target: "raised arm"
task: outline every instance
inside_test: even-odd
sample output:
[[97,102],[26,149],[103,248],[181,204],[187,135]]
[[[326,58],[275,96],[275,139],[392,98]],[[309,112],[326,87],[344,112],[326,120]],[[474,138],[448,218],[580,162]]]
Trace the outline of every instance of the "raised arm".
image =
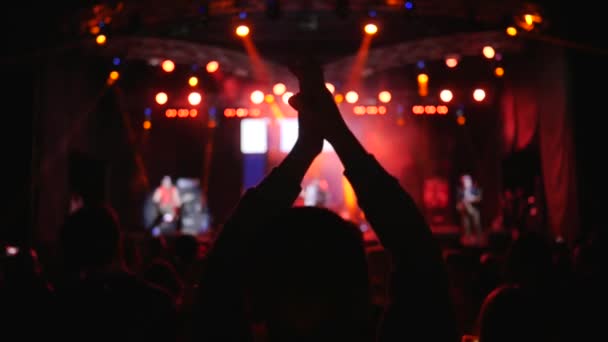
[[244,306],[243,289],[241,288],[244,265],[252,235],[256,234],[265,221],[285,208],[291,207],[301,191],[301,181],[316,156],[321,152],[323,141],[321,137],[308,134],[306,118],[299,115],[300,132],[296,144],[279,166],[273,169],[257,187],[247,190],[229,219],[222,228],[209,254],[200,288],[194,325],[192,329],[196,338],[206,341],[233,341],[244,342],[252,340]]
[[345,168],[345,174],[355,190],[359,204],[383,245],[391,256],[393,263],[393,272],[391,280],[391,303],[387,310],[379,333],[381,341],[397,341],[416,340],[420,337],[428,341],[458,341],[455,321],[449,296],[448,283],[441,253],[426,222],[412,199],[399,184],[365,149],[346,125],[331,95],[325,87],[321,69],[310,64],[296,75],[306,79],[306,86],[293,102],[300,112],[317,117],[318,129],[333,146]]

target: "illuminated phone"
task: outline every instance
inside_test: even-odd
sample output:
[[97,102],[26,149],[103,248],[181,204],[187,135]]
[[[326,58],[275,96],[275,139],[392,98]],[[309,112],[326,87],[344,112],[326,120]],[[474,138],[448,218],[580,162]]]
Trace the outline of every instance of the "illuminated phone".
[[479,340],[478,336],[472,335],[463,335],[461,341],[462,342],[479,342]]

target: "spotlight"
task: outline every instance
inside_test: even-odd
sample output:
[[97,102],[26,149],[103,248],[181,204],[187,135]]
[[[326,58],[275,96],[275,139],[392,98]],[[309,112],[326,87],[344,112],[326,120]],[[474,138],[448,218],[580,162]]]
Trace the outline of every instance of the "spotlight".
[[330,92],[331,93],[333,94],[335,91],[335,86],[333,84],[329,83],[325,83],[326,87]]
[[285,92],[282,96],[282,101],[283,101],[285,105],[289,105],[289,102],[288,102],[291,97],[291,96],[295,95],[291,92]]
[[198,78],[194,76],[193,76],[189,78],[188,82],[191,87],[195,87],[198,83]]
[[378,29],[378,27],[377,25],[372,23],[369,23],[365,25],[364,29],[365,33],[369,35],[373,35],[377,33]]
[[273,93],[278,96],[279,96],[285,93],[286,91],[286,86],[282,83],[278,83],[273,86]]
[[173,61],[169,60],[164,60],[161,65],[162,69],[166,72],[171,72],[175,69],[175,65]]
[[459,61],[458,62],[458,58],[455,56],[448,56],[447,58],[446,56],[445,62],[446,66],[450,68],[453,68],[457,66]]
[[356,91],[350,91],[345,94],[345,99],[347,102],[352,104],[358,101],[359,97]]
[[240,37],[247,37],[250,32],[250,30],[248,26],[246,25],[240,25],[236,28],[235,33]]
[[473,97],[475,101],[480,102],[484,100],[486,96],[486,94],[484,90],[479,88],[477,89],[475,89],[473,93]]
[[158,104],[163,105],[168,102],[168,97],[166,93],[162,92],[160,92],[156,94],[155,99]]
[[200,104],[202,99],[201,94],[197,92],[191,92],[188,97],[188,100],[191,105],[195,106]]
[[509,26],[511,27],[507,27],[506,31],[507,35],[512,36],[516,36],[517,34],[517,29],[515,27]]
[[104,45],[106,43],[107,39],[107,37],[105,35],[101,34],[97,36],[96,37],[96,43],[99,45]]
[[449,102],[453,99],[453,94],[450,90],[446,89],[440,92],[440,99],[444,102],[448,103]]
[[219,68],[219,62],[215,61],[211,61],[207,63],[206,68],[206,69],[208,73],[212,73],[216,72]]
[[383,103],[387,103],[391,101],[392,96],[390,92],[388,91],[381,91],[378,95],[378,97],[379,101]]
[[495,76],[500,77],[502,77],[503,76],[505,71],[504,72],[504,68],[500,67],[496,67],[494,71]]
[[255,104],[261,104],[264,100],[265,97],[263,92],[259,90],[256,90],[251,93],[250,98],[251,102]]
[[483,54],[486,58],[491,59],[495,57],[495,51],[493,47],[489,46],[485,46],[482,51]]

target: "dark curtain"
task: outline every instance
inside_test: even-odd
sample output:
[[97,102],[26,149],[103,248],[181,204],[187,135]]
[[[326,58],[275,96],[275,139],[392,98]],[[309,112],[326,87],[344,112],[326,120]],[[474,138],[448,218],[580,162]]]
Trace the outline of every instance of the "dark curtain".
[[508,80],[502,101],[503,137],[505,156],[522,151],[532,143],[536,134],[538,138],[538,148],[540,153],[542,181],[546,203],[546,217],[549,230],[553,236],[561,236],[573,242],[579,232],[575,158],[568,104],[566,63],[563,50],[555,47],[541,46],[533,49],[531,53],[521,57]]

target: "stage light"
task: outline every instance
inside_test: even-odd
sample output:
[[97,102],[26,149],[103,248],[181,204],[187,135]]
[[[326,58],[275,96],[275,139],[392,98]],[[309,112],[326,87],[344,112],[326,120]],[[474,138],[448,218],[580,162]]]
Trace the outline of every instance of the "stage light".
[[529,14],[525,14],[524,16],[524,20],[526,24],[531,26],[532,25],[534,24],[533,15]]
[[236,114],[236,112],[234,108],[226,108],[224,111],[224,116],[227,117],[234,117]]
[[485,46],[482,51],[483,54],[486,58],[491,59],[495,57],[495,51],[493,47],[489,46]]
[[457,123],[462,126],[463,125],[466,123],[466,118],[463,116],[458,116],[457,119]]
[[283,104],[289,105],[289,100],[294,94],[291,92],[285,92],[282,96],[282,101],[285,103]]
[[211,61],[207,63],[206,68],[206,69],[208,73],[212,73],[216,72],[219,68],[219,62],[215,61]]
[[436,112],[436,107],[432,105],[428,105],[424,107],[424,112],[428,115],[434,115]]
[[249,96],[249,100],[250,99],[252,103],[257,104],[264,102],[264,93],[260,90],[255,90],[251,92],[251,96]]
[[109,75],[109,78],[114,81],[115,81],[116,79],[117,81],[120,76],[119,72],[117,71],[111,71]]
[[194,76],[193,76],[189,78],[188,83],[191,87],[195,87],[198,83],[198,78]]
[[427,74],[422,73],[417,76],[418,86],[418,92],[419,96],[424,97],[428,95],[428,86],[429,78]]
[[436,107],[437,111],[438,114],[442,115],[446,115],[448,112],[448,107],[443,105],[441,105]]
[[161,65],[162,69],[166,72],[171,72],[175,69],[175,65],[173,61],[169,60],[164,60]]
[[268,152],[268,133],[267,120],[260,118],[254,119],[245,119],[241,120],[240,141],[241,152],[244,154],[260,154]]
[[143,123],[143,127],[145,130],[149,130],[151,127],[151,121],[147,120],[146,119]]
[[418,75],[417,78],[418,83],[428,83],[429,79],[428,75],[422,73]]
[[414,9],[413,8],[414,6],[412,1],[407,1],[404,3],[404,7],[408,10]]
[[236,28],[235,33],[240,37],[247,37],[250,32],[250,30],[248,26],[244,25],[240,25]]
[[350,91],[345,94],[345,101],[352,104],[357,102],[359,98],[358,93],[354,91]]
[[440,99],[444,102],[448,103],[449,102],[453,99],[453,94],[450,90],[446,89],[445,89],[440,92]]
[[333,94],[335,91],[335,86],[333,84],[329,83],[325,83],[326,88]]
[[344,100],[344,96],[341,94],[336,94],[334,97],[335,102],[338,104],[342,103]]
[[379,101],[383,103],[387,103],[391,101],[392,96],[390,92],[388,91],[381,91],[378,95],[378,97]]
[[100,30],[101,29],[97,26],[94,26],[90,28],[90,32],[92,35],[96,35],[99,34]]
[[377,25],[372,23],[369,23],[365,25],[364,29],[365,33],[369,35],[373,35],[377,33],[378,29],[378,27]]
[[177,110],[172,108],[165,110],[165,116],[168,118],[173,118],[177,116]]
[[282,83],[276,83],[273,87],[273,93],[278,96],[279,96],[283,95],[286,91],[286,86]]
[[121,61],[122,60],[118,57],[114,57],[113,60],[113,65],[116,66],[120,65]]
[[196,92],[191,92],[188,96],[188,100],[191,105],[195,106],[200,104],[202,99],[202,97],[200,93]]
[[512,36],[516,36],[517,34],[517,29],[515,27],[509,26],[511,27],[507,27],[506,31],[507,35]]
[[502,77],[503,76],[505,71],[504,72],[504,68],[500,67],[496,67],[494,71],[495,76],[500,77]]
[[264,98],[264,101],[269,104],[274,102],[274,96],[271,94],[266,94]]
[[155,99],[158,104],[162,105],[166,104],[168,100],[168,96],[167,94],[163,92],[160,92],[156,94]]
[[473,93],[473,97],[475,101],[480,102],[484,100],[486,96],[486,94],[484,90],[479,88],[477,89],[475,89]]
[[448,56],[447,58],[446,56],[445,62],[446,66],[450,68],[453,68],[457,66],[459,61],[458,62],[458,58],[455,56]]
[[96,43],[99,45],[104,45],[106,43],[107,39],[107,37],[105,35],[101,34],[96,36]]

